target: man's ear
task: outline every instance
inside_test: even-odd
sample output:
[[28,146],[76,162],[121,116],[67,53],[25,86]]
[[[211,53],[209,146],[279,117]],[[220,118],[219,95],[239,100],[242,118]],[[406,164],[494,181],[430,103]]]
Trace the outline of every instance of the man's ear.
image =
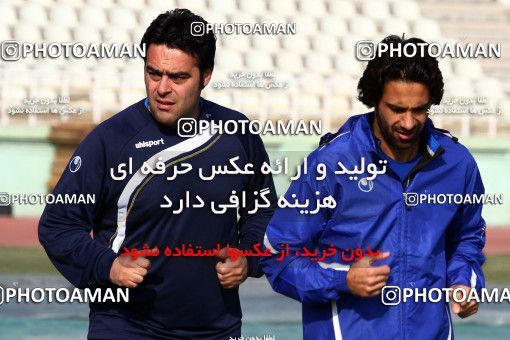
[[206,87],[208,84],[211,78],[213,69],[208,69],[204,71],[202,77],[202,89]]

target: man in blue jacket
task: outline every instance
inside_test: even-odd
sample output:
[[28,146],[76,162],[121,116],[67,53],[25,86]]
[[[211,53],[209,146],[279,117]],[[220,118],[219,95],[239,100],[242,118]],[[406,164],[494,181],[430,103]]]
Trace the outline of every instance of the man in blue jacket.
[[[199,93],[209,82],[214,65],[215,37],[210,31],[198,36],[192,33],[193,24],[207,25],[204,19],[183,8],[159,15],[151,24],[141,40],[146,49],[144,73],[147,97],[105,121],[92,131],[79,146],[55,189],[54,194],[88,194],[96,196],[96,204],[47,205],[39,223],[39,238],[52,262],[71,283],[80,288],[130,287],[129,303],[95,302],[90,304],[90,323],[88,337],[94,339],[224,339],[241,336],[241,310],[237,287],[249,276],[258,277],[262,276],[257,257],[225,257],[225,247],[248,249],[261,242],[276,199],[272,177],[260,172],[261,165],[268,159],[260,136],[250,134],[219,134],[204,130],[191,137],[180,136],[177,130],[179,119],[185,118],[190,122],[247,121],[245,115],[201,98]],[[211,176],[212,167],[231,168],[234,161],[242,169],[250,163],[255,174],[224,175]],[[181,133],[192,134],[192,130],[182,129]],[[221,209],[213,208],[213,204],[222,205]]]
[[[485,223],[481,215],[482,205],[441,200],[442,204],[435,197],[442,194],[469,196],[484,194],[484,189],[476,163],[468,150],[446,131],[435,128],[428,116],[429,106],[440,103],[443,93],[443,80],[437,61],[429,55],[411,57],[392,55],[389,48],[369,62],[358,85],[359,99],[375,111],[352,117],[333,135],[325,136],[318,148],[307,157],[307,174],[302,169],[300,178],[293,181],[281,202],[288,207],[277,209],[267,228],[264,243],[274,256],[262,260],[263,269],[274,290],[302,302],[304,339],[453,339],[453,333],[448,299],[453,312],[464,318],[477,312],[478,302],[464,300],[462,293],[475,289],[479,292],[484,285],[482,249],[485,243]],[[410,298],[399,302],[404,289],[422,293],[435,288],[444,293],[439,302]],[[390,35],[381,42],[402,49],[416,47],[425,43],[419,39],[404,40]],[[301,203],[306,200],[310,202],[307,209]],[[452,290],[456,292],[455,299],[450,299]]]

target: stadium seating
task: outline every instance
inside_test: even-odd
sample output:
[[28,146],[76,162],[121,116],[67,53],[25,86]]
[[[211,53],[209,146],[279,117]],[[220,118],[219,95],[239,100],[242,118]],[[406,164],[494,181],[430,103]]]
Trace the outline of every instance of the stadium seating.
[[[507,0],[476,2],[460,5],[457,1],[373,0],[292,0],[286,1],[218,0],[56,0],[32,1],[28,0],[7,0],[0,4],[0,40],[16,40],[22,42],[54,42],[139,43],[145,29],[159,13],[177,7],[187,7],[214,23],[295,23],[297,35],[219,35],[214,74],[210,85],[204,92],[204,96],[246,112],[252,117],[288,117],[308,119],[322,115],[338,121],[367,109],[356,100],[356,85],[367,62],[355,59],[356,43],[362,39],[375,41],[389,34],[416,36],[435,42],[463,42],[463,35],[472,34],[480,41],[491,41],[491,36],[497,36],[504,43],[509,35],[508,19],[510,4]],[[0,63],[1,88],[0,107],[20,105],[25,97],[42,93],[57,96],[66,92],[73,102],[91,109],[85,117],[100,120],[118,111],[131,102],[144,97],[143,69],[141,60],[113,59],[107,60],[62,58],[39,60],[30,57],[15,63]],[[472,119],[448,116],[433,118],[458,127],[460,133],[495,130],[508,131],[510,82],[510,64],[509,60],[439,59],[445,82],[445,96],[484,96],[490,105],[504,108],[496,123],[492,121],[483,129],[468,129]],[[275,71],[275,81],[287,80],[289,85],[287,89],[215,89],[214,82],[230,82],[229,73],[235,71],[261,72]],[[8,117],[4,111],[0,120],[4,124],[23,123],[23,119]],[[47,124],[59,120],[35,117],[30,123]]]

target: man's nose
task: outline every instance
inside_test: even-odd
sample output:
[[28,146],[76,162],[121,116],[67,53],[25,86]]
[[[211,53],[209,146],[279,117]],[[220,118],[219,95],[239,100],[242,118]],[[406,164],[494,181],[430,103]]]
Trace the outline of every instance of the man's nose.
[[415,121],[412,112],[405,112],[404,115],[401,120],[400,124],[403,129],[407,130],[411,130],[414,128],[415,124]]
[[172,85],[170,80],[167,76],[163,76],[160,80],[158,85],[157,90],[159,96],[163,96],[168,94],[172,92]]

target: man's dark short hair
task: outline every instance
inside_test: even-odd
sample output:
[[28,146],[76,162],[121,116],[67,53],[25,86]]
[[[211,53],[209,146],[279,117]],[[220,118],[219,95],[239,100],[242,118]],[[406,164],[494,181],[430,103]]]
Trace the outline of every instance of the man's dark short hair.
[[[442,98],[444,90],[444,86],[442,74],[438,66],[438,61],[428,53],[428,45],[423,48],[419,46],[427,42],[417,38],[404,39],[395,35],[390,35],[382,40],[380,44],[393,45],[399,45],[400,50],[404,51],[406,45],[415,45],[418,52],[413,56],[405,56],[403,52],[399,56],[394,51],[392,56],[389,48],[379,56],[377,52],[374,59],[370,60],[358,84],[358,99],[364,104],[369,107],[376,107],[382,96],[383,88],[386,82],[394,80],[408,82],[418,82],[428,87],[430,98],[430,104],[439,104]],[[424,51],[423,55],[419,52]]]
[[[206,32],[202,35],[192,35],[191,30],[194,22],[201,23],[206,27],[207,23],[201,16],[196,15],[187,9],[175,9],[161,14],[150,24],[143,36],[141,42],[141,46],[145,45],[145,51],[148,51],[150,44],[162,45],[181,50],[191,55],[196,59],[201,72],[213,69],[216,46],[216,38],[212,32]],[[146,55],[143,60],[146,61]]]

